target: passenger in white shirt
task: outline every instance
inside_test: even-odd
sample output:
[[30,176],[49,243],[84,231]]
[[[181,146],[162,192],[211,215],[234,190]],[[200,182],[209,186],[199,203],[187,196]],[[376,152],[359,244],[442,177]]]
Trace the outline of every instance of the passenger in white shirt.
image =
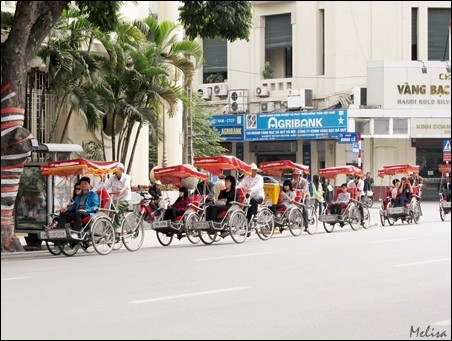
[[255,218],[258,211],[258,205],[263,202],[265,195],[263,187],[264,182],[262,176],[256,173],[260,170],[254,162],[251,165],[252,170],[252,174],[245,177],[237,187],[238,188],[243,188],[247,190],[247,197],[250,196],[250,206],[247,213],[247,218],[249,222],[254,214]]
[[113,175],[105,182],[105,186],[110,192],[114,193],[112,198],[116,204],[118,201],[117,208],[119,212],[115,216],[114,223],[115,227],[119,228],[122,214],[128,209],[130,202],[132,198],[131,189],[131,179],[129,175],[124,172],[124,166],[122,163],[118,163],[116,170]]

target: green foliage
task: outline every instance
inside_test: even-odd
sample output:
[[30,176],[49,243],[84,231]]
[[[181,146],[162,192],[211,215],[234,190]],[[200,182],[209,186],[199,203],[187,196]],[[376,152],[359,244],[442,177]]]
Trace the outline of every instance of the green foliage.
[[13,14],[9,12],[1,12],[1,28],[7,30],[9,30],[11,27],[13,19]]
[[224,82],[224,76],[220,73],[213,73],[208,76],[206,80],[207,82],[208,83],[220,83]]
[[266,61],[264,65],[264,71],[263,69],[262,74],[264,78],[265,79],[269,79],[273,77],[273,70],[271,66],[270,62]]
[[100,28],[100,30],[104,32],[108,32],[113,31],[119,22],[119,18],[117,13],[124,2],[122,1],[75,1],[82,14],[87,14],[89,21],[96,26]]
[[218,131],[212,128],[207,119],[211,114],[206,110],[205,101],[201,99],[197,94],[193,99],[194,103],[194,107],[192,113],[192,124],[194,136],[193,137],[193,151],[195,156],[205,156],[222,155],[227,151],[219,144],[224,140],[219,135]]
[[192,39],[199,37],[204,38],[214,38],[218,36],[233,42],[237,39],[244,39],[248,41],[252,22],[252,9],[250,1],[182,1],[184,5],[179,8],[180,20],[185,29],[187,35]]
[[79,156],[90,160],[99,161],[105,161],[103,158],[103,152],[102,147],[103,149],[102,143],[95,141],[91,140],[83,144],[83,153]]

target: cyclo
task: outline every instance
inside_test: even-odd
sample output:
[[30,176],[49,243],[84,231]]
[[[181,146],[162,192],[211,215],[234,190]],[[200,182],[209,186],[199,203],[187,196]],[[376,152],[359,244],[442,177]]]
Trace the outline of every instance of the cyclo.
[[439,207],[440,217],[442,221],[445,221],[445,216],[451,212],[451,204],[450,193],[451,189],[450,186],[450,182],[451,164],[442,164],[438,166],[438,168],[442,175],[440,184],[439,203]]
[[[280,208],[276,211],[281,214],[281,217],[275,217],[275,225],[280,227],[281,232],[286,225],[294,237],[301,235],[303,225],[303,214],[302,210],[306,210],[308,219],[308,228],[307,232],[310,234],[315,234],[317,229],[317,216],[315,207],[308,202],[307,195],[303,197],[302,191],[295,188],[296,196],[291,206]],[[281,179],[285,171],[299,170],[304,174],[309,174],[309,167],[301,164],[295,163],[289,160],[281,160],[277,161],[261,162],[260,167],[263,173]],[[270,197],[274,205],[278,203],[279,193],[280,188],[278,186],[276,191],[269,189],[266,193],[267,200]]]
[[[197,211],[199,210],[200,200],[200,195],[196,194],[191,194],[192,200],[191,207],[182,215],[176,217],[176,221],[174,223],[168,220],[162,220],[163,213],[161,213],[160,218],[152,223],[152,227],[156,232],[157,238],[160,244],[164,246],[169,246],[173,240],[174,234],[179,240],[185,236],[193,244],[197,244],[200,240],[198,232],[191,228],[193,222],[198,221],[198,216]],[[154,176],[164,184],[172,184],[177,186],[181,186],[184,179],[191,177],[200,180],[206,181],[208,177],[205,173],[199,172],[184,165],[171,166],[173,167],[158,168],[154,170]]]
[[[418,186],[412,186],[412,192],[410,201],[405,203],[402,207],[395,207],[395,198],[393,198],[391,186],[387,186],[384,195],[385,196],[379,211],[381,223],[384,227],[386,220],[391,227],[399,218],[403,224],[403,222],[411,223],[413,221],[417,224],[422,214],[420,203],[419,190]],[[417,173],[419,172],[419,165],[404,164],[398,165],[384,166],[383,168],[378,170],[378,176],[381,177],[389,176],[389,181],[391,185],[393,178],[396,174],[401,174],[407,176],[410,172]],[[408,180],[405,180],[408,185]]]
[[[76,232],[71,229],[71,221],[66,225],[65,229],[54,229],[50,226],[46,227],[46,231],[40,232],[40,239],[44,241],[50,253],[54,255],[58,255],[62,253],[67,256],[72,256],[78,251],[80,247],[87,252],[91,251],[91,245],[100,255],[105,255],[111,252],[115,243],[115,229],[109,216],[104,212],[98,212],[93,216],[88,216],[82,220],[81,239],[75,239],[71,237],[71,232]],[[69,187],[68,194],[71,190],[74,177],[87,174],[103,174],[114,171],[118,162],[97,162],[84,159],[74,159],[47,163],[41,166],[41,173],[46,176],[65,177],[66,188]],[[109,204],[103,198],[99,206],[105,206]],[[58,214],[50,214],[55,218]]]
[[[341,206],[342,214],[331,214],[331,204],[326,205],[318,220],[322,221],[325,231],[329,233],[333,232],[335,225],[339,223],[342,228],[347,222],[352,229],[356,231],[362,226],[367,229],[370,225],[370,213],[368,208],[366,205],[359,201],[357,188],[347,188],[347,190],[350,194],[350,199],[348,203]],[[337,175],[343,174],[346,175],[362,175],[362,171],[360,168],[350,165],[345,166],[330,167],[319,170],[319,176],[329,178],[335,180]],[[362,208],[363,213],[363,217],[361,216],[360,207]],[[336,194],[336,199],[339,194],[338,190]]]
[[[251,224],[248,224],[246,214],[249,204],[245,197],[246,192],[242,189],[236,189],[239,196],[228,210],[219,213],[216,218],[216,221],[205,221],[205,212],[206,206],[204,206],[200,221],[193,223],[193,228],[198,231],[202,242],[207,245],[212,244],[218,237],[219,233],[225,235],[228,231],[235,243],[243,243],[246,239],[250,230],[254,228],[260,239],[267,240],[273,235],[274,229],[274,216],[270,209],[265,205],[259,205],[259,207],[256,221],[252,220]],[[216,175],[220,175],[224,170],[230,170],[248,174],[251,174],[251,166],[244,162],[234,156],[216,156],[212,157],[194,157],[194,165]]]

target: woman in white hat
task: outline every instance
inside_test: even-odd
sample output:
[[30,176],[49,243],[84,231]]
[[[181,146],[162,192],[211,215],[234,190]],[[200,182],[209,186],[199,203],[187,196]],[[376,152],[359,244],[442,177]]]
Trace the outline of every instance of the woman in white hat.
[[251,163],[251,175],[246,176],[237,187],[247,190],[247,197],[250,196],[250,207],[248,210],[247,217],[249,223],[253,215],[256,217],[258,210],[258,205],[263,202],[265,195],[263,185],[264,184],[263,177],[256,173],[260,170],[255,163]]

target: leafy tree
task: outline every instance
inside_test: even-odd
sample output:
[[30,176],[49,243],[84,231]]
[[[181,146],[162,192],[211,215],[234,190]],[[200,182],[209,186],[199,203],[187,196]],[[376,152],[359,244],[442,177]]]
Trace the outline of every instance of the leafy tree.
[[237,39],[243,39],[248,40],[250,31],[252,24],[252,9],[250,1],[182,1],[184,5],[179,8],[180,20],[188,36],[193,39],[199,36],[202,38],[214,38],[218,36],[233,42]]
[[[2,113],[7,113],[12,119],[6,124],[2,124],[1,150],[2,164],[1,175],[2,179],[10,179],[13,183],[20,178],[24,165],[31,150],[30,140],[32,136],[23,126],[23,118],[25,103],[26,78],[28,67],[44,40],[70,1],[17,1],[15,13],[7,39],[2,44],[1,69],[2,97],[1,107]],[[14,226],[12,222],[12,213],[18,189],[18,184],[8,185],[2,180],[2,202],[1,244],[2,250],[10,250],[21,249],[18,243],[12,244],[14,236]],[[104,27],[106,21],[115,24],[117,13],[122,2],[114,1],[85,1],[80,4],[82,13],[89,13],[89,20],[103,20],[95,26]],[[15,172],[7,171],[14,168]]]

